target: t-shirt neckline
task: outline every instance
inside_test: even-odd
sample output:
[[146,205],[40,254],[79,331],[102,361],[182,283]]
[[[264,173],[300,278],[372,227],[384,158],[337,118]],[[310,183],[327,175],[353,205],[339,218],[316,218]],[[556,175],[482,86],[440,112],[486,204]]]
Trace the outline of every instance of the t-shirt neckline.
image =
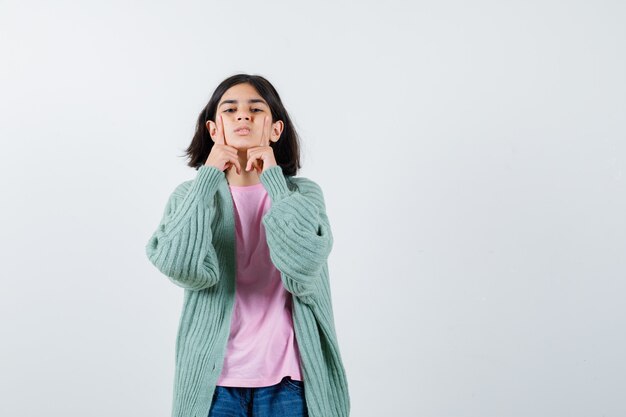
[[262,182],[259,182],[259,183],[251,185],[233,185],[229,184],[229,187],[232,188],[239,190],[247,190],[256,189],[264,186]]

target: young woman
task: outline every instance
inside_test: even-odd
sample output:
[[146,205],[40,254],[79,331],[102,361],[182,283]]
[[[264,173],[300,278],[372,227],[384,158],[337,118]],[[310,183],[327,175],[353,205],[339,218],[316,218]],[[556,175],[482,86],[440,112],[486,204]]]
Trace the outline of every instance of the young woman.
[[160,223],[145,247],[149,260],[175,284],[185,289],[176,345],[173,417],[268,416],[348,417],[350,408],[348,385],[335,331],[327,259],[334,243],[321,187],[311,179],[295,176],[300,166],[298,136],[275,88],[262,76],[239,74],[228,78],[219,85],[199,116],[194,137],[187,151],[190,166],[198,170],[195,178],[179,184],[169,197]]

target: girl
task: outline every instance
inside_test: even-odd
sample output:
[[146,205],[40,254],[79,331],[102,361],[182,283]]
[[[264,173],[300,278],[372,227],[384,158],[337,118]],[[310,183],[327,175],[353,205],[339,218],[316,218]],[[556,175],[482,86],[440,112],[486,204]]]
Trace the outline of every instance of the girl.
[[335,331],[327,261],[334,242],[322,192],[318,184],[308,178],[294,176],[300,167],[298,136],[275,88],[262,76],[239,74],[228,78],[219,85],[199,116],[194,137],[186,152],[190,166],[198,170],[195,178],[179,184],[169,197],[160,223],[146,245],[148,259],[175,284],[185,289],[176,343],[174,392],[172,417],[273,416],[348,417],[350,408],[348,386]]

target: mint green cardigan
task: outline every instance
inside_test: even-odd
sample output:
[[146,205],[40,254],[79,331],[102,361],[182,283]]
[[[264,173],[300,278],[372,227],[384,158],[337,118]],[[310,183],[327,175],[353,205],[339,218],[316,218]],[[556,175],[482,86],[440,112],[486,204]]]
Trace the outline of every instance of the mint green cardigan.
[[[160,224],[146,245],[146,254],[151,263],[173,283],[185,289],[176,343],[172,417],[208,417],[217,380],[221,373],[225,355],[235,297],[236,257],[234,207],[225,173],[212,166],[204,165],[198,169],[195,179],[186,181],[177,186],[168,200]],[[335,331],[327,259],[334,242],[321,189],[314,181],[301,177],[285,176],[279,165],[266,169],[259,177],[271,200],[271,206],[262,219],[272,262],[280,272],[283,285],[292,295],[294,331],[300,354],[305,396],[310,417],[348,417],[350,409],[348,386]]]

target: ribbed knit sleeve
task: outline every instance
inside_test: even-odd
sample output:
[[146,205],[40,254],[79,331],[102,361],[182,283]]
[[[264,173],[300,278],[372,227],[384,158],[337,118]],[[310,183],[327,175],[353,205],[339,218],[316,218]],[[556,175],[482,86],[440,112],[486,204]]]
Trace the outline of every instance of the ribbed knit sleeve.
[[212,166],[205,165],[198,169],[195,180],[187,181],[178,186],[168,199],[160,224],[149,240],[145,248],[147,256],[154,265],[175,284],[183,288],[191,290],[202,290],[216,284],[219,279],[219,265],[215,249],[212,244],[211,217],[211,210],[207,210],[218,188],[220,182],[226,178],[224,172]]
[[260,178],[272,201],[271,206],[262,219],[272,262],[280,272],[286,289],[306,303],[311,303],[316,291],[321,272],[332,249],[333,238],[321,188],[314,182],[305,178],[298,178],[298,192],[289,189],[281,167],[277,165],[262,172]]

